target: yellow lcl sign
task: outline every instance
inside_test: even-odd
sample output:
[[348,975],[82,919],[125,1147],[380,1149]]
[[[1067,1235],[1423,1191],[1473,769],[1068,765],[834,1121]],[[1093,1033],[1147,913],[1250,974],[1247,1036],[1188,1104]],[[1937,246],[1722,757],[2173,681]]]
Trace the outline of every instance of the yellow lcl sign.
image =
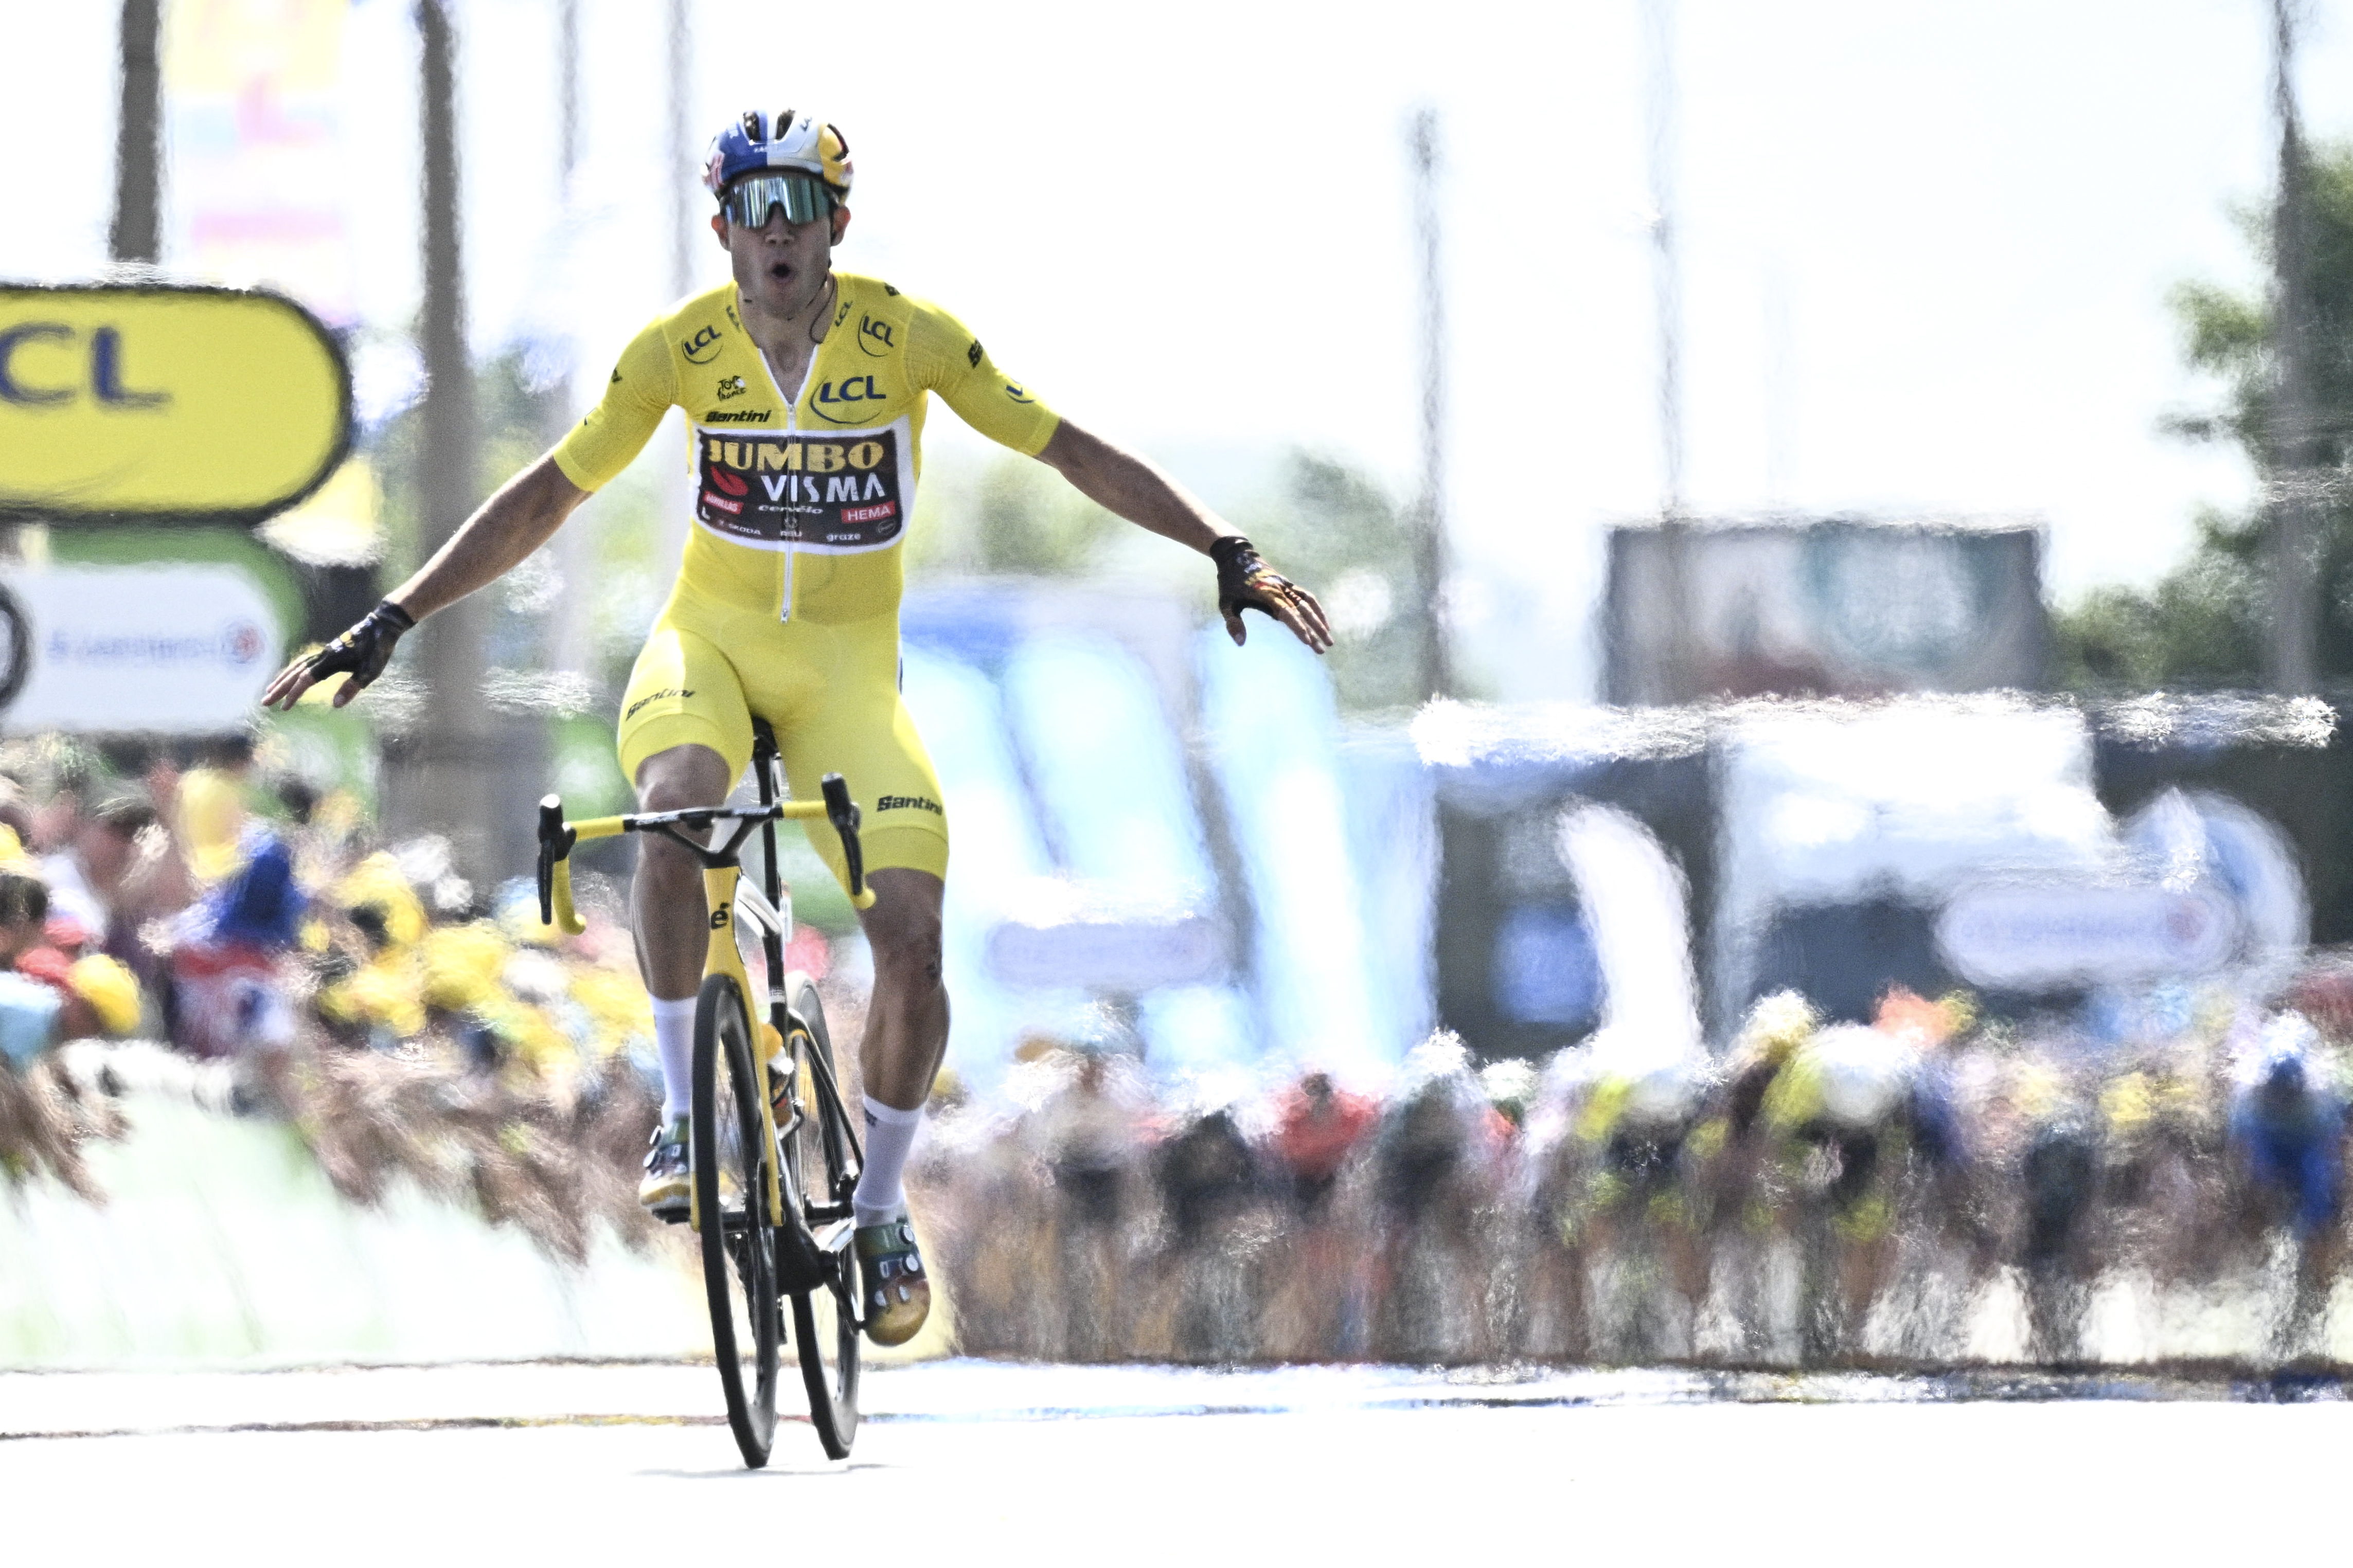
[[322,325],[293,300],[269,293],[204,288],[90,287],[0,287],[0,514],[59,521],[175,517],[259,521],[301,500],[325,479],[347,452],[351,431],[350,377],[339,347]]

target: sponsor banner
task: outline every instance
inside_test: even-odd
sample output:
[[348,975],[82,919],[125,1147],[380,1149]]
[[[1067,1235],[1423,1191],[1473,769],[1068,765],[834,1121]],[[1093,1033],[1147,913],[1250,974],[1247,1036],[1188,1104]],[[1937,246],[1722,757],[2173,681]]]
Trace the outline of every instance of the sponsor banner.
[[993,928],[986,940],[986,962],[997,979],[1011,985],[1029,987],[1073,987],[1131,995],[1163,986],[1205,984],[1221,978],[1226,967],[1226,941],[1222,924],[1208,915],[1192,914],[1161,918],[1081,918],[1036,923],[1008,921]]
[[1621,527],[1610,531],[1605,605],[1605,698],[1613,704],[1643,705],[1774,694],[1873,697],[1902,691],[1971,691],[2042,686],[2050,633],[2040,591],[2041,533],[2034,527],[1985,528],[1826,520],[1811,522]]
[[283,289],[339,326],[357,319],[352,243],[343,203],[353,184],[337,110],[348,0],[175,0],[164,9],[164,66],[170,169],[168,256],[175,269],[233,284]]
[[269,595],[247,572],[225,564],[174,563],[135,566],[62,566],[10,572],[5,580],[31,624],[32,672],[6,717],[9,731],[219,732],[248,722],[260,692],[280,663],[284,633]]
[[2047,885],[1979,888],[1957,893],[1937,921],[1936,937],[1953,971],[1976,985],[2029,992],[2100,984],[2119,984],[2209,973],[2228,962],[2236,944],[2240,922],[2228,902],[2211,892],[2153,888]]
[[350,380],[340,351],[322,325],[300,306],[280,296],[223,288],[0,287],[0,514],[61,521],[114,519],[259,521],[315,490],[342,459],[350,444]]
[[913,440],[909,422],[903,418],[882,429],[810,433],[696,426],[697,517],[712,532],[733,542],[762,548],[848,553],[879,550],[900,542],[913,496]]

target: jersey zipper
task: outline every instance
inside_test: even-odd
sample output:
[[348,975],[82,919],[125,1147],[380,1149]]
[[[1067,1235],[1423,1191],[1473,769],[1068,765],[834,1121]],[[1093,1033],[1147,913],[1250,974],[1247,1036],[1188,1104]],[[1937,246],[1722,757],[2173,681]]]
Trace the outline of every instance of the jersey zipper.
[[[790,622],[793,601],[797,549],[794,542],[787,539],[784,552],[784,569],[780,600],[779,622]],[[786,433],[797,431],[797,405],[806,392],[822,346],[818,344],[812,353],[798,387],[786,405]],[[772,384],[781,394],[781,382],[761,346],[754,341],[754,346]]]

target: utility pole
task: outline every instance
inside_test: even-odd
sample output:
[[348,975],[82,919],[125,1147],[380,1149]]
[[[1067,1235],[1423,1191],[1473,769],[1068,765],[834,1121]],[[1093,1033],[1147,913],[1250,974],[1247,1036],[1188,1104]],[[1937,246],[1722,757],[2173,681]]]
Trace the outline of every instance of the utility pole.
[[1649,126],[1649,175],[1658,377],[1657,398],[1662,458],[1662,515],[1672,521],[1684,513],[1684,437],[1680,377],[1681,284],[1674,218],[1674,186],[1678,108],[1674,55],[1673,0],[1647,0],[1644,9],[1650,58]]
[[1687,701],[1697,696],[1691,630],[1694,611],[1689,580],[1683,416],[1680,382],[1681,285],[1674,211],[1678,114],[1673,0],[1645,0],[1644,16],[1650,80],[1647,98],[1649,175],[1657,360],[1656,393],[1662,466],[1660,516],[1666,591],[1672,621],[1660,645],[1669,668],[1662,686],[1671,701]]
[[[670,289],[672,300],[685,297],[693,286],[690,245],[693,237],[693,190],[701,186],[691,125],[691,41],[689,0],[670,0],[668,10],[668,155],[664,169],[670,242]],[[660,560],[681,562],[691,527],[692,491],[687,458],[691,440],[678,414],[666,415],[659,439],[673,454],[660,464],[659,518]]]
[[1763,336],[1765,344],[1764,415],[1766,439],[1766,500],[1768,511],[1787,512],[1793,490],[1798,441],[1798,352],[1788,271],[1781,257],[1770,257],[1763,272],[1761,294]]
[[160,259],[161,136],[160,0],[122,0],[120,31],[121,93],[116,167],[116,199],[110,236],[110,257],[115,263],[154,264]]
[[1420,265],[1420,485],[1416,509],[1417,570],[1428,601],[1420,682],[1426,700],[1451,697],[1455,685],[1449,644],[1451,626],[1445,531],[1445,376],[1446,342],[1438,193],[1439,154],[1438,116],[1433,108],[1418,109],[1409,121],[1408,137],[1414,184],[1414,215]]
[[561,143],[559,151],[561,195],[567,208],[573,197],[579,135],[580,44],[578,0],[558,0],[558,84]]
[[[479,500],[476,399],[466,337],[462,288],[461,199],[455,94],[456,45],[448,0],[417,0],[415,15],[420,37],[424,299],[418,334],[427,381],[420,409],[420,556],[429,556],[456,531]],[[386,823],[396,836],[437,832],[450,839],[457,872],[481,889],[514,867],[515,854],[499,852],[522,840],[524,816],[520,807],[512,825],[501,820],[508,792],[499,788],[498,733],[483,691],[490,601],[478,594],[433,616],[411,636],[416,670],[425,687],[423,710],[409,732],[387,747]]]
[[692,285],[690,248],[692,216],[690,185],[695,163],[691,123],[691,48],[689,0],[670,0],[668,37],[670,77],[668,100],[668,167],[666,171],[670,216],[671,263],[671,297],[683,297]]
[[2301,134],[2294,72],[2297,0],[2274,0],[2274,108],[2280,132],[2279,184],[2274,217],[2275,381],[2269,440],[2274,513],[2272,556],[2273,615],[2269,673],[2274,689],[2287,694],[2308,694],[2318,687],[2319,584],[2316,557],[2320,534],[2316,479],[2320,455],[2310,359],[2314,339],[2307,232],[2309,167]]
[[[553,543],[561,581],[549,647],[549,665],[559,671],[586,672],[593,660],[593,513],[575,515]],[[575,177],[582,133],[579,0],[558,0],[558,68],[560,210],[567,228],[576,223]],[[562,438],[571,424],[572,378],[568,374],[548,394],[549,442]]]

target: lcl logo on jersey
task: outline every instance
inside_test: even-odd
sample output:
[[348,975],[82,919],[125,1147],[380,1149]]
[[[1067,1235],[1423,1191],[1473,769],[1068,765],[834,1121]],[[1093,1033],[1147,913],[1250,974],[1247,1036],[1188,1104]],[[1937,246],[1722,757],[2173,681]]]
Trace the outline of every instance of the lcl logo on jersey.
[[718,328],[705,324],[693,336],[681,342],[681,352],[690,363],[700,364],[708,363],[716,357],[720,348],[721,337]]
[[[876,389],[874,376],[843,378],[839,383],[829,381],[821,383],[813,401],[813,412],[832,423],[849,425],[874,416],[862,405],[885,402],[889,396]],[[827,411],[835,406],[844,410],[838,414]]]
[[893,329],[889,322],[877,321],[871,316],[862,314],[859,330],[859,345],[870,356],[882,357],[896,349]]

